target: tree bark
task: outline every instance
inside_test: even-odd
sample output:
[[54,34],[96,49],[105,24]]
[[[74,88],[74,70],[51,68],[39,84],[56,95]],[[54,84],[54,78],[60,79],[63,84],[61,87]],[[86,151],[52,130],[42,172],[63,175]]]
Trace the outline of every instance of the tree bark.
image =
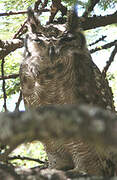
[[[104,147],[108,148],[111,147],[115,152],[117,147],[117,121],[116,114],[100,109],[100,108],[83,105],[82,106],[72,105],[58,105],[54,106],[45,106],[35,110],[29,110],[25,112],[14,112],[0,113],[0,143],[3,143],[9,145],[12,151],[17,145],[27,141],[38,140],[42,141],[48,137],[57,139],[62,138],[64,139],[72,137],[76,138],[79,137],[83,138],[88,141],[88,142],[101,147],[103,152]],[[40,180],[45,178],[48,179],[52,179],[56,176],[58,179],[67,179],[65,172],[61,171],[53,170],[48,170],[48,169],[40,171],[40,169],[34,171],[34,170],[30,169],[26,171],[24,170],[16,171],[18,169],[12,168],[7,165],[3,168],[3,164],[0,164],[0,176],[5,173],[6,178],[5,180],[12,177],[13,180],[17,179],[17,178],[25,180],[29,178],[33,178],[38,179],[40,176]],[[89,177],[89,180],[104,180],[107,178],[97,177]],[[78,175],[70,179],[80,179],[79,175]],[[87,177],[82,177],[83,180],[87,179]],[[2,160],[2,154],[0,157]],[[114,178],[110,178],[111,180]]]
[[0,59],[2,59],[10,53],[14,51],[19,48],[23,47],[23,40],[15,39],[11,39],[13,40],[5,41],[0,40]]
[[111,113],[102,109],[84,105],[80,106],[74,105],[58,105],[54,106],[45,106],[35,110],[29,110],[25,112],[16,112],[0,113],[0,142],[3,143],[3,142],[10,145],[14,144],[18,145],[26,141],[30,141],[36,139],[42,141],[48,137],[57,139],[62,138],[81,137],[93,144],[97,144],[101,146],[111,146],[116,149],[117,145],[117,121],[116,114]]

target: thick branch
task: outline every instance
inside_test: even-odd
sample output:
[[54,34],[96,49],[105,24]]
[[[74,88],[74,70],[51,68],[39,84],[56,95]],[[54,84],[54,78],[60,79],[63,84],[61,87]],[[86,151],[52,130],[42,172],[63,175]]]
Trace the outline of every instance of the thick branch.
[[19,48],[23,47],[23,40],[16,39],[12,39],[14,40],[4,41],[0,40],[0,59],[2,59],[10,53],[14,51]]
[[103,16],[96,16],[92,17],[84,18],[83,19],[81,27],[84,29],[82,30],[86,30],[93,29],[99,27],[113,24],[117,23],[117,12],[114,13],[114,14]]
[[48,138],[63,139],[67,139],[72,137],[77,139],[78,137],[83,138],[93,144],[98,145],[103,148],[105,144],[113,147],[113,148],[117,147],[117,120],[116,116],[110,113],[97,108],[86,106],[81,106],[79,107],[75,105],[59,105],[57,106],[50,106],[42,107],[38,110],[34,110],[25,112],[3,113],[0,114],[0,143],[4,142],[6,144],[13,145],[14,147],[26,141],[39,140],[43,142]]

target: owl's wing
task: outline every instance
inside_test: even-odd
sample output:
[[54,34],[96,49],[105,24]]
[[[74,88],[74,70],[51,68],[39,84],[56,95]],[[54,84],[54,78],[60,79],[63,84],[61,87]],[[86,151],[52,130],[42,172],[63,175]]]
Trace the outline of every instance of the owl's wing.
[[90,53],[87,51],[88,52],[77,53],[73,53],[74,62],[75,72],[77,78],[76,85],[76,94],[82,98],[83,103],[93,104],[106,109],[114,111],[113,99],[113,95],[110,87],[109,86],[108,81],[104,78],[102,74],[98,68],[94,63],[92,60]]
[[[25,59],[22,63],[20,67],[20,72],[19,70],[20,78],[21,89],[23,96],[24,102],[26,107],[31,107],[35,106],[36,108],[35,104],[39,104],[38,98],[39,100],[38,93],[37,95],[35,88],[36,90],[36,81],[37,77],[39,74],[39,67],[36,63],[36,60],[35,59],[38,57],[30,57],[26,59]],[[34,59],[35,60],[35,64],[34,61]]]

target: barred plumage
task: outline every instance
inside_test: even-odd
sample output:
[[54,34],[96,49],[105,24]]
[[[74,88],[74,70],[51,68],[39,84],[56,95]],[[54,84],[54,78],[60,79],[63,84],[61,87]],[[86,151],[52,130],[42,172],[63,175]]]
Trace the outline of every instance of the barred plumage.
[[[114,111],[114,108],[111,90],[106,79],[103,78],[101,72],[93,62],[89,52],[87,49],[85,42],[86,41],[84,35],[77,29],[73,32],[65,31],[61,34],[53,36],[51,31],[49,31],[49,25],[48,29],[47,37],[44,29],[44,33],[41,28],[39,32],[38,21],[34,22],[36,17],[29,15],[29,23],[30,31],[26,39],[26,49],[23,61],[21,65],[20,72],[21,86],[24,100],[26,107],[40,107],[41,105],[56,104],[92,104]],[[94,175],[113,175],[111,169],[109,173],[108,170],[108,163],[106,163],[108,159],[111,159],[109,150],[105,150],[105,154],[101,154],[97,147],[88,144],[78,137],[78,139],[71,139],[67,142],[61,139],[57,142],[48,138],[43,142],[48,156],[50,168],[54,168],[68,170],[75,172],[82,173],[86,173]],[[50,25],[51,29],[53,27]]]

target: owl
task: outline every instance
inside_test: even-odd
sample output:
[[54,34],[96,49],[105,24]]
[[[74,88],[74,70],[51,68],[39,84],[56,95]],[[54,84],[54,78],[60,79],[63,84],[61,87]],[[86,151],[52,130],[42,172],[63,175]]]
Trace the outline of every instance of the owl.
[[[86,40],[84,35],[81,31],[77,22],[76,16],[73,12],[71,17],[69,17],[68,20],[67,25],[60,29],[55,26],[51,24],[44,27],[40,23],[40,22],[31,9],[29,9],[28,14],[28,33],[25,40],[25,47],[24,58],[20,68],[20,75],[21,87],[24,101],[26,108],[38,108],[43,105],[58,104],[90,104],[98,106],[108,110],[114,111],[113,96],[110,88],[106,79],[102,75],[99,69],[94,63],[88,50],[86,44]],[[71,139],[65,142],[61,139],[56,142],[48,137],[43,143],[48,156],[49,162],[49,167],[59,169],[81,173],[81,172],[90,174],[95,175],[112,174],[111,168],[107,171],[109,165],[106,160],[106,156],[109,156],[109,152],[105,152],[105,154],[101,155],[96,148],[83,141],[79,136],[77,140]]]

